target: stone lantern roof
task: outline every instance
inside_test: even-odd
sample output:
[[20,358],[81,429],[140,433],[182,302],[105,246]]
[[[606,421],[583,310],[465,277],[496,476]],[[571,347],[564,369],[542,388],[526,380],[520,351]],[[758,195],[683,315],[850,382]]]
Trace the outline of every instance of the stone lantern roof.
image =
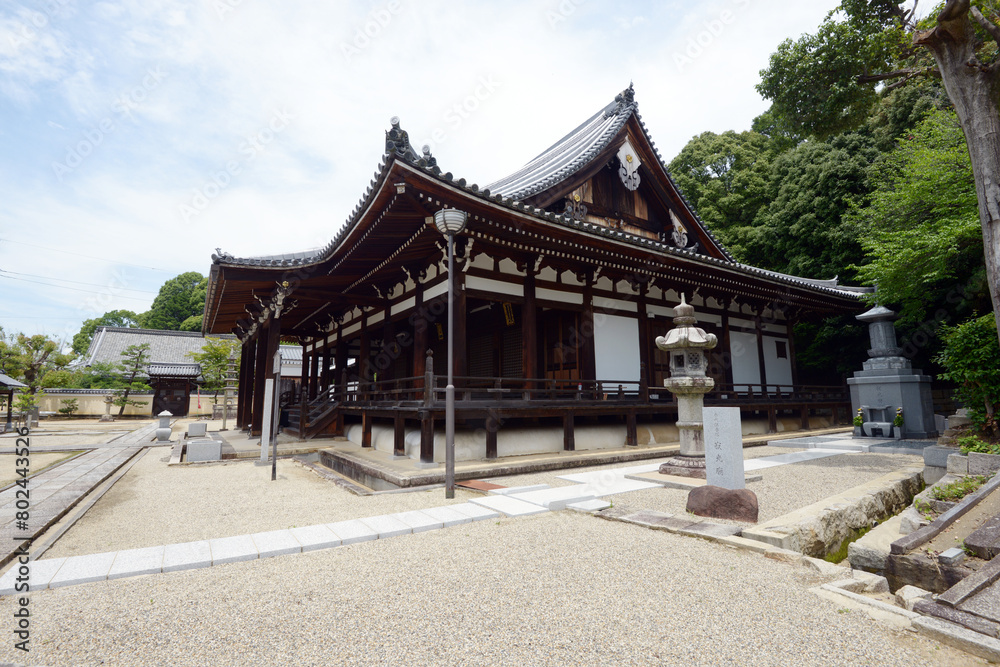
[[702,329],[695,326],[694,307],[686,303],[684,294],[681,294],[681,302],[675,309],[676,316],[672,319],[676,326],[668,331],[665,336],[657,337],[656,344],[659,349],[667,351],[677,349],[714,349],[718,342],[716,334],[707,333]]

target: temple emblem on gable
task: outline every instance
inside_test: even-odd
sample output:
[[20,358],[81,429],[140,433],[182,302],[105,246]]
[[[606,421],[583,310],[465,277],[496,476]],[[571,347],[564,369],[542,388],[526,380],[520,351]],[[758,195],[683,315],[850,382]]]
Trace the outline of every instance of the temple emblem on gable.
[[626,188],[631,191],[635,191],[639,187],[640,177],[638,170],[641,163],[635,151],[627,139],[618,151],[617,156],[620,162],[619,175]]

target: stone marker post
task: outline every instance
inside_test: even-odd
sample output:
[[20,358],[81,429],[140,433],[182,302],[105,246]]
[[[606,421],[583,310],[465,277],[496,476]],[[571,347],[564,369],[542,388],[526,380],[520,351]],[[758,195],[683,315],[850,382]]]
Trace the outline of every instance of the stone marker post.
[[706,453],[707,484],[732,490],[745,488],[744,466],[740,409],[736,407],[712,407],[703,409],[703,430]]
[[714,380],[706,375],[707,365],[706,351],[717,346],[717,337],[695,326],[694,307],[686,303],[683,293],[680,304],[675,308],[674,328],[656,339],[656,346],[670,354],[670,378],[664,381],[665,387],[678,397],[678,418],[677,425],[680,435],[680,452],[662,465],[658,471],[662,474],[705,478],[705,448],[702,418],[704,395],[714,388]]

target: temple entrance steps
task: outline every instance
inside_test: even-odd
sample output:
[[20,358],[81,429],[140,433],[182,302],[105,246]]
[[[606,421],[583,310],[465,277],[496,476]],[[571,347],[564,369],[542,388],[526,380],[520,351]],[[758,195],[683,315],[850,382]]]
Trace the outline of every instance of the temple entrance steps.
[[326,435],[329,427],[340,418],[340,401],[336,400],[329,391],[325,391],[311,401],[307,403],[304,415],[302,405],[291,406],[287,409],[288,421],[285,431],[289,434],[304,440],[308,440],[320,435]]

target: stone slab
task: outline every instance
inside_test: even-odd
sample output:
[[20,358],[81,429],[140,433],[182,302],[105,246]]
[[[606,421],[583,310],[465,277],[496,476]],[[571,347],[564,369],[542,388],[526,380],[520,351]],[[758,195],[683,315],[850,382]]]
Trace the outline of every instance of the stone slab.
[[87,583],[106,580],[117,553],[117,552],[103,553],[69,557],[63,564],[49,582],[50,588]]
[[955,475],[965,475],[969,474],[969,464],[968,457],[959,453],[951,454],[947,457],[947,473]]
[[914,611],[914,606],[922,600],[929,600],[933,597],[932,593],[916,586],[906,585],[899,588],[895,593],[896,603],[910,611]]
[[928,617],[921,617],[913,620],[913,626],[921,633],[931,638],[993,662],[1000,662],[1000,641],[965,628],[939,619]]
[[902,515],[897,515],[881,523],[857,540],[848,545],[848,561],[852,568],[865,571],[882,574],[886,567],[892,541],[899,538],[902,521]]
[[208,541],[196,541],[192,542],[165,545],[162,567],[162,572],[168,572],[207,567],[212,565],[211,547]]
[[684,490],[688,490],[706,485],[707,481],[703,479],[661,474],[657,471],[626,475],[626,478],[632,480],[652,483],[667,488],[671,488]]
[[939,554],[938,559],[942,564],[949,565],[956,565],[966,558],[966,554],[963,549],[956,547],[952,547]]
[[[27,564],[29,592],[33,592],[47,589],[52,578],[67,559],[66,557],[31,561]],[[15,580],[21,575],[19,562],[15,561],[10,568],[0,579],[0,596],[4,596],[24,593],[24,591],[17,592],[16,588],[19,582]]]
[[945,447],[933,445],[923,449],[924,464],[928,466],[947,468],[948,457],[953,454],[959,453],[959,449],[952,447]]
[[298,553],[302,552],[302,546],[294,536],[290,530],[277,530],[252,534],[251,537],[258,552],[260,558]]
[[358,519],[378,534],[379,539],[385,539],[411,533],[413,532],[410,526],[398,519],[390,515],[382,515]]
[[495,495],[509,495],[511,494],[542,490],[550,488],[550,484],[539,484],[537,485],[510,487],[503,487],[489,490],[488,493]]
[[989,620],[995,623],[1000,623],[1000,585],[994,584],[978,592],[958,605],[957,608],[961,610]]
[[964,578],[945,592],[936,597],[938,601],[952,607],[957,606],[978,592],[1000,579],[1000,559],[996,559],[989,562],[984,566],[972,574]]
[[222,444],[220,441],[208,440],[198,440],[188,442],[186,446],[186,462],[197,462],[220,461],[222,452]]
[[708,485],[732,490],[745,488],[741,420],[739,407],[705,407],[703,411],[703,432],[706,462],[706,478]]
[[606,509],[612,506],[611,502],[599,499],[594,499],[592,500],[568,504],[565,509],[582,512],[594,512]]
[[821,448],[814,448],[804,451],[746,460],[744,468],[747,472],[783,465],[809,461],[840,455],[845,453],[863,451],[856,447],[849,449],[839,449],[825,445]]
[[161,573],[164,556],[165,546],[157,546],[119,551],[108,573],[108,580],[114,579],[151,574]]
[[302,552],[336,547],[341,545],[341,539],[324,524],[293,528],[289,531],[301,546]]
[[716,524],[708,522],[697,522],[679,530],[678,534],[700,537],[717,538],[726,537],[739,536],[742,530],[740,526],[725,524]]
[[415,533],[432,530],[440,529],[444,527],[443,522],[437,520],[432,517],[423,511],[417,510],[398,513],[390,515],[410,527],[411,531]]
[[675,532],[692,525],[696,522],[686,518],[660,512],[648,510],[643,510],[622,517],[623,521],[667,530],[671,532]]
[[594,491],[590,490],[587,485],[574,485],[524,492],[504,497],[511,498],[543,507],[552,511],[564,509],[567,504],[594,499],[595,495]]
[[326,527],[336,536],[340,539],[342,545],[346,545],[378,539],[378,531],[356,519],[327,524]]
[[188,425],[187,437],[190,438],[203,437],[207,437],[207,423],[203,422],[193,422]]
[[1000,629],[1000,624],[981,618],[973,614],[933,602],[933,596],[929,593],[930,597],[918,599],[914,602],[913,608],[916,612],[956,624],[985,635],[995,637]]
[[968,474],[973,475],[987,475],[991,476],[1000,470],[1000,455],[986,454],[975,452],[969,452],[967,456],[968,460]]
[[449,506],[437,507],[421,510],[426,514],[437,521],[441,522],[444,527],[449,527],[471,522],[471,517],[456,510]]
[[501,516],[499,512],[482,506],[471,503],[461,503],[463,504],[449,505],[448,508],[458,513],[468,517],[472,521],[477,521],[497,518]]
[[213,566],[222,564],[253,560],[259,558],[259,553],[250,535],[241,535],[232,537],[218,538],[209,540],[211,548]]
[[539,504],[533,503],[507,496],[497,496],[473,499],[472,503],[503,514],[509,517],[527,516],[544,513],[549,511],[547,508]]

